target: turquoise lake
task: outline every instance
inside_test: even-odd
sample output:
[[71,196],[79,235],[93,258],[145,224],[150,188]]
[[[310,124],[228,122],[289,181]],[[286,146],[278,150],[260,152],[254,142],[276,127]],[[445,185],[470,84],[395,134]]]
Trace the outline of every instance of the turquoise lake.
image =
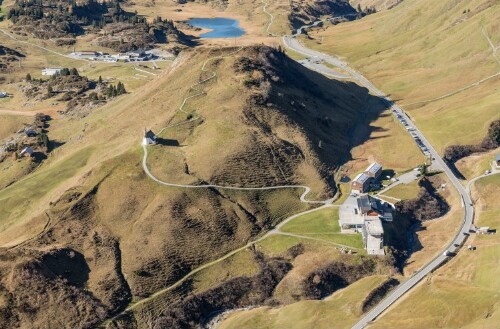
[[226,18],[192,18],[187,21],[187,23],[193,26],[212,30],[212,31],[205,33],[200,36],[202,38],[232,38],[239,37],[245,34],[245,31],[239,27],[239,21],[234,19]]

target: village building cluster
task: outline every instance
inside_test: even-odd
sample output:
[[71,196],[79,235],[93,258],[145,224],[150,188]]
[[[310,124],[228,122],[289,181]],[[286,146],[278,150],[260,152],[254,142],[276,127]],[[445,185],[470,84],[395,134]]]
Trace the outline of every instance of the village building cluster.
[[147,61],[162,60],[174,57],[171,53],[167,52],[157,49],[145,50],[147,49],[137,49],[139,50],[130,51],[125,53],[111,54],[98,51],[76,51],[69,54],[70,57],[80,59],[84,59],[93,61],[114,62],[120,61],[129,62],[142,62]]
[[357,176],[352,183],[352,193],[341,206],[339,212],[339,223],[342,233],[351,234],[361,233],[366,251],[371,255],[384,255],[384,233],[383,222],[392,222],[394,209],[393,205],[370,195],[366,194],[375,183],[376,185],[382,173],[382,166],[377,163],[372,163],[365,171]]
[[14,135],[0,143],[0,162],[2,162],[9,154],[14,156],[14,158],[27,157],[34,157],[35,152],[46,153],[48,149],[49,140],[44,130],[49,117],[40,113],[35,116],[35,121],[31,124],[27,125],[21,129]]

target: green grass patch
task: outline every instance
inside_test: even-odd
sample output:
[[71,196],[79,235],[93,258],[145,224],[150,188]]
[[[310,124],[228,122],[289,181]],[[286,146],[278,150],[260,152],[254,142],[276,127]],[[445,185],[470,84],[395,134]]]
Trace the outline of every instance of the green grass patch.
[[348,246],[361,249],[363,248],[363,242],[360,234],[346,234],[340,233],[339,218],[339,208],[326,208],[299,217],[284,225],[281,229],[283,232],[292,233],[309,237],[315,239]]
[[285,232],[301,234],[308,233],[339,233],[340,229],[338,221],[339,219],[339,208],[326,208],[310,213],[301,216],[288,223],[281,228],[282,231]]
[[81,168],[85,166],[94,148],[88,147],[79,151],[73,155],[57,163],[52,166],[48,166],[8,187],[0,192],[0,231],[4,230],[11,224],[14,219],[19,217],[29,210],[33,208],[34,203],[65,180],[71,178]]
[[306,236],[319,240],[327,242],[326,243],[330,242],[336,244],[338,244],[362,250],[364,246],[361,233],[353,234],[334,233],[328,234],[329,233],[321,234],[307,234],[300,234]]
[[279,256],[290,248],[306,240],[300,238],[282,235],[273,235],[257,243],[258,248],[265,254],[269,256]]
[[408,184],[400,184],[391,189],[384,193],[386,196],[404,200],[416,198],[420,189],[418,185],[418,181],[414,181]]

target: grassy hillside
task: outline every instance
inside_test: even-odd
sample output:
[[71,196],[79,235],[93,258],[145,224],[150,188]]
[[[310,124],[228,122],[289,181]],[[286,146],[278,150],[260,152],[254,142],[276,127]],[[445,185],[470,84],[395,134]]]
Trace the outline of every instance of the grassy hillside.
[[23,116],[4,115],[0,115],[0,121],[2,122],[2,126],[0,128],[0,140],[6,138],[23,127],[23,123],[29,122],[30,120],[29,118],[21,117]]
[[[500,72],[498,48],[494,54],[488,38],[494,47],[499,47],[500,9],[498,1],[478,0],[465,2],[451,1],[423,1],[407,0],[393,9],[368,16],[361,20],[329,27],[311,34],[316,40],[305,41],[311,47],[344,57],[378,86],[382,90],[399,102],[439,150],[453,143],[476,143],[482,138],[490,122],[499,117],[500,96],[498,92],[500,75],[475,85],[480,81]],[[437,100],[432,100],[471,86],[471,88],[457,94]],[[322,39],[321,44],[316,41]]]
[[291,328],[295,329],[316,328],[332,328],[332,324],[336,328],[348,328],[355,323],[356,319],[361,315],[361,306],[368,293],[382,284],[387,278],[384,276],[372,276],[363,279],[321,301],[303,301],[286,306],[283,308],[260,308],[244,311],[238,311],[229,315],[221,324],[219,328],[223,329],[244,328]]
[[[500,249],[498,235],[471,235],[467,243],[477,247],[476,251],[461,250],[457,256],[452,259],[447,266],[438,270],[427,280],[423,282],[403,300],[388,311],[368,328],[420,328],[425,327],[460,328],[497,328],[499,315],[498,293],[500,288],[498,280],[493,279],[499,276]],[[500,191],[500,175],[486,177],[475,184],[474,198],[478,206],[476,225],[497,228],[500,224],[500,209],[497,196]]]
[[[309,207],[298,200],[303,189],[289,189],[254,192],[164,187],[147,177],[142,169],[142,151],[139,145],[144,127],[150,127],[157,133],[163,127],[191,120],[189,124],[162,131],[160,144],[149,148],[148,167],[160,179],[176,183],[202,184],[208,182],[236,186],[273,186],[279,184],[306,184],[314,188],[312,198],[330,198],[335,191],[334,173],[337,167],[350,159],[349,149],[353,145],[348,133],[359,122],[356,113],[363,111],[363,101],[371,96],[354,84],[333,81],[306,70],[278,51],[267,47],[216,50],[200,49],[185,53],[176,60],[171,69],[131,94],[119,97],[80,120],[62,117],[51,121],[50,137],[62,143],[44,163],[31,174],[0,191],[0,241],[6,248],[2,252],[0,289],[7,303],[1,308],[8,326],[71,327],[78,328],[95,325],[126,306],[174,283],[190,271],[254,240],[285,218]],[[278,273],[283,263],[269,255],[260,265],[252,280],[257,283],[269,272]],[[214,71],[218,77],[200,85],[205,95],[187,102],[181,113],[177,110],[185,97],[197,93],[189,86],[210,76]],[[32,291],[51,291],[41,299],[34,298]],[[228,277],[245,273],[230,270]],[[208,278],[202,289],[207,289],[211,284]],[[188,286],[187,293],[199,288]],[[206,61],[206,71],[200,70]]]
[[368,7],[369,8],[373,7],[374,8],[378,11],[391,9],[395,7],[405,0],[350,0],[350,4],[351,3],[353,7],[357,8],[358,4],[360,5],[363,10]]

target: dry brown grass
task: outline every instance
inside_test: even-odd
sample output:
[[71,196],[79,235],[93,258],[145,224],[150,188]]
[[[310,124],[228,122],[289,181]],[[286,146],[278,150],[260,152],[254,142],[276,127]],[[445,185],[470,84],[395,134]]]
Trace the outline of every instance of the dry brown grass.
[[[408,294],[405,298],[394,305],[373,324],[369,328],[455,328],[498,328],[499,305],[498,301],[499,281],[495,279],[499,276],[498,264],[500,257],[499,239],[497,235],[476,235],[472,234],[466,243],[477,246],[476,251],[468,251],[465,247],[445,265],[436,271]],[[476,201],[476,225],[498,228],[500,211],[498,200],[498,194],[500,190],[500,176],[496,175],[477,181],[472,195]]]
[[[316,40],[307,41],[311,47],[346,58],[353,66],[364,74],[383,91],[389,94],[404,107],[433,144],[440,150],[453,143],[476,143],[484,136],[484,132],[489,122],[498,117],[498,107],[500,100],[498,93],[498,77],[454,96],[438,101],[409,106],[405,105],[438,97],[476,82],[499,71],[499,66],[485,37],[481,32],[482,28],[493,38],[493,42],[498,45],[498,3],[486,0],[478,0],[460,3],[452,1],[405,1],[392,10],[369,16],[361,20],[329,27],[325,30],[311,33]],[[323,37],[323,41],[320,45],[317,40]]]
[[231,314],[221,323],[220,328],[228,329],[233,328],[249,329],[254,328],[292,328],[297,329],[318,328],[322,329],[331,328],[333,323],[338,328],[348,328],[354,324],[361,313],[361,306],[367,295],[387,279],[387,276],[371,276],[362,279],[344,289],[335,292],[332,296],[320,301],[315,301],[311,300],[298,302],[278,308],[264,307],[248,310],[237,311]]
[[452,186],[446,177],[442,175],[433,177],[433,185],[438,186],[443,183],[447,185],[444,190],[438,188],[438,192],[443,196],[450,206],[450,211],[444,216],[440,218],[422,223],[422,229],[416,232],[416,243],[422,247],[417,251],[413,252],[403,269],[406,276],[410,276],[436,256],[451,242],[454,237],[463,218],[463,209],[461,206],[461,201],[457,191]]
[[0,123],[1,121],[0,130],[0,140],[10,136],[11,135],[24,127],[24,124],[30,123],[30,118],[26,117],[10,115],[0,115]]
[[500,152],[500,149],[496,149],[488,152],[473,155],[462,159],[456,162],[456,167],[465,178],[469,180],[484,174],[486,170],[491,170],[491,164],[494,160],[496,155]]
[[[80,120],[65,118],[51,121],[50,138],[63,142],[37,171],[0,192],[0,242],[5,246],[12,246],[30,238],[22,247],[45,253],[48,248],[58,246],[70,247],[84,255],[91,272],[85,286],[97,298],[104,313],[81,319],[82,323],[94,323],[116,308],[123,308],[133,298],[146,296],[175,282],[192,269],[240,247],[265,232],[291,214],[305,210],[308,206],[299,202],[300,188],[262,192],[231,192],[208,189],[193,190],[164,187],[149,179],[143,172],[140,144],[144,127],[151,127],[155,132],[169,123],[185,119],[176,112],[191,84],[199,80],[202,62],[214,54],[205,49],[199,49],[182,55],[167,72],[135,92],[118,98]],[[241,55],[253,58],[267,57],[256,48],[252,48],[209,67],[219,74],[217,80],[203,87],[208,95],[188,104],[186,109],[203,115],[203,123],[191,129],[168,130],[160,137],[176,139],[182,142],[180,147],[158,145],[150,148],[152,157],[147,162],[157,175],[165,179],[184,179],[171,164],[179,153],[187,158],[191,177],[228,184],[245,184],[250,177],[255,185],[273,185],[283,179],[292,184],[301,183],[313,186],[317,195],[324,197],[328,193],[325,172],[332,173],[347,143],[340,131],[352,122],[367,92],[353,85],[324,80],[327,85],[323,87],[323,77],[308,72],[298,65],[280,57],[282,67],[271,67],[283,82],[271,86],[273,106],[248,104],[249,97],[266,89],[248,89],[242,85],[248,77],[246,72],[235,72],[234,63]],[[286,141],[301,151],[300,166],[288,177],[280,177],[275,165],[283,166],[290,160],[280,145],[287,145]],[[311,90],[296,82],[308,79],[319,85],[323,97],[314,102]],[[258,148],[273,148],[282,161],[260,161]],[[304,104],[307,114],[299,116],[289,103],[291,97]],[[58,308],[49,303],[43,314],[36,314],[36,323],[41,323]],[[332,119],[331,126],[318,129],[318,118],[327,115]],[[55,289],[54,297],[65,296],[67,287],[46,285]],[[243,153],[249,161],[233,168],[232,164]],[[71,323],[75,320],[69,311],[67,317],[59,317],[60,322]],[[319,137],[325,140],[323,150],[317,147]],[[92,303],[76,297],[85,308]],[[332,112],[331,98],[335,99],[335,113]],[[77,286],[74,296],[84,293]],[[12,305],[13,312],[19,312],[18,304]],[[261,123],[267,124],[269,130],[262,129]],[[7,269],[3,277],[10,277]]]

